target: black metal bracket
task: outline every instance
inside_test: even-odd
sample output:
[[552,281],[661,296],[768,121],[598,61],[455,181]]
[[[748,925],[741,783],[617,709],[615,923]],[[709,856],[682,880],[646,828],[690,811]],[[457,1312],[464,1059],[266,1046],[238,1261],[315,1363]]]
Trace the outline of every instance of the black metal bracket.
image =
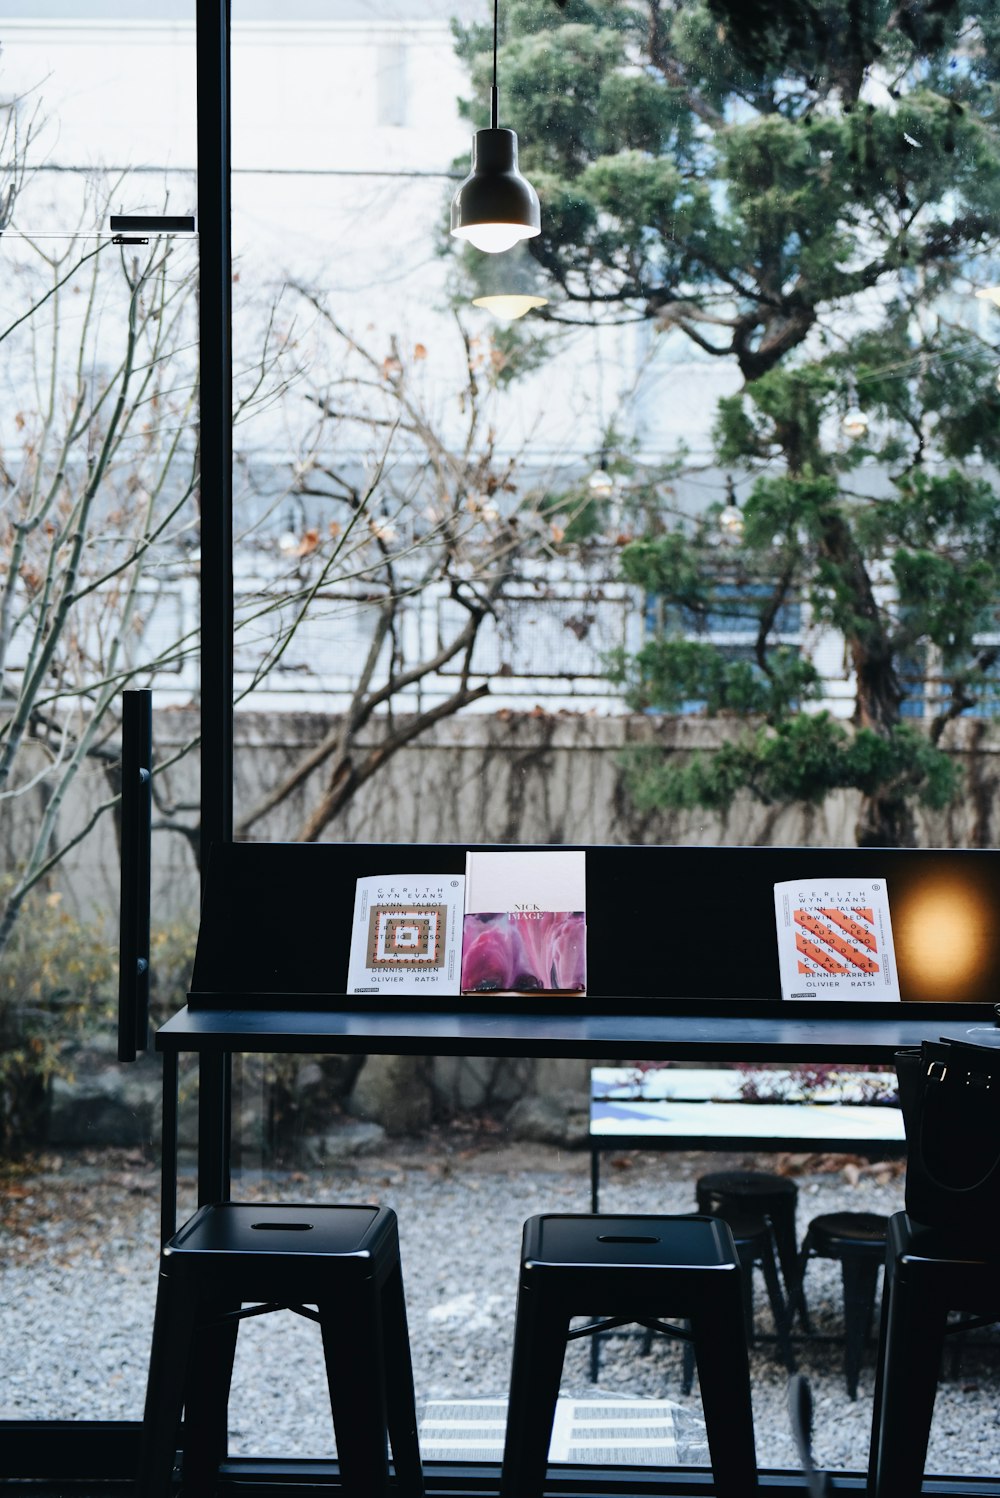
[[110,215],[110,227],[112,232],[133,233],[145,232],[162,233],[195,233],[196,222],[194,216],[146,215]]

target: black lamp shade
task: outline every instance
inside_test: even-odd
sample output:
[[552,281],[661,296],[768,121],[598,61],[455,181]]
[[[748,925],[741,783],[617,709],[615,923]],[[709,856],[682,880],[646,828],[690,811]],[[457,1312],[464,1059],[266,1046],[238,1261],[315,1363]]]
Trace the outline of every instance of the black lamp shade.
[[531,185],[519,172],[517,138],[515,131],[500,127],[477,130],[473,138],[472,171],[455,193],[451,209],[451,233],[488,252],[504,251],[522,239],[533,237],[540,232],[540,209],[538,197]]

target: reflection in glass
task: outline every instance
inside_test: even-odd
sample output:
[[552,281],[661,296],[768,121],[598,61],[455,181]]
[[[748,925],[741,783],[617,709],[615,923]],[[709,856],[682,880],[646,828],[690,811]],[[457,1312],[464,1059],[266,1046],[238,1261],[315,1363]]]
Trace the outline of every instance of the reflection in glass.
[[906,973],[906,999],[943,1002],[982,997],[983,982],[997,962],[996,910],[985,889],[969,879],[954,875],[946,880],[931,878],[920,883],[893,906],[892,916],[898,963]]

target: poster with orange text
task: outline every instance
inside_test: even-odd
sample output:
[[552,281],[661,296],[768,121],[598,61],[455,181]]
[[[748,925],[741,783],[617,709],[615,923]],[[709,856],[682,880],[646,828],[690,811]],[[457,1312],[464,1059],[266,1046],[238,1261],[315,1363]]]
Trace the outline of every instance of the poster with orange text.
[[885,878],[851,880],[799,880],[775,884],[775,905],[782,998],[793,1000],[899,1000],[900,995],[893,942],[887,886]]

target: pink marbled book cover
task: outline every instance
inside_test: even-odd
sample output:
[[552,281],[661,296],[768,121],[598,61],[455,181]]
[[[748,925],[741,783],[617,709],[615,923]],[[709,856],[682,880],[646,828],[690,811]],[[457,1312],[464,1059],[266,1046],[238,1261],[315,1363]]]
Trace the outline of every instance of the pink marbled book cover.
[[584,992],[586,984],[585,854],[574,851],[514,851],[497,853],[473,852],[467,856],[465,917],[463,923],[462,992]]

